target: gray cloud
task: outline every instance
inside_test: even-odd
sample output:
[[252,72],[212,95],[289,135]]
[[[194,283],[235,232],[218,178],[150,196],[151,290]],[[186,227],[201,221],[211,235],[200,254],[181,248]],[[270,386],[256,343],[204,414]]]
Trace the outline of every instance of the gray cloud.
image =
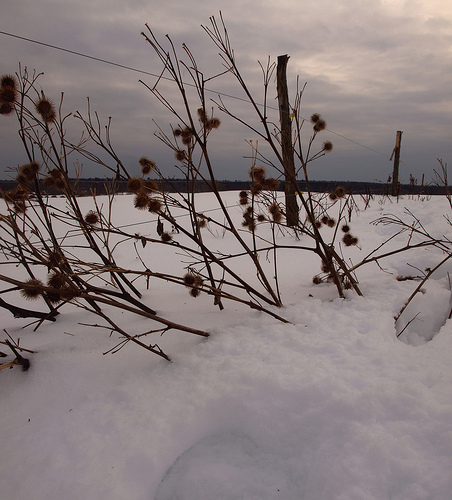
[[[262,95],[262,73],[257,61],[266,62],[269,54],[274,62],[279,54],[290,54],[288,71],[290,91],[294,94],[297,74],[301,83],[308,82],[303,101],[303,115],[308,117],[315,111],[323,114],[331,132],[324,132],[324,138],[334,141],[334,151],[311,167],[312,178],[338,180],[385,180],[391,171],[390,157],[397,130],[403,130],[401,178],[406,182],[410,174],[430,181],[437,156],[450,162],[452,103],[450,80],[452,69],[452,7],[439,0],[408,2],[400,0],[354,0],[341,3],[330,0],[319,0],[315,2],[284,0],[276,3],[265,0],[258,2],[230,0],[225,8],[221,0],[212,0],[206,9],[205,2],[152,2],[137,0],[121,2],[107,0],[70,2],[16,0],[2,7],[1,30],[81,52],[153,73],[159,73],[161,67],[153,51],[140,34],[148,23],[161,41],[168,32],[178,49],[184,42],[190,47],[206,77],[222,70],[217,49],[199,25],[209,25],[209,17],[222,10],[241,71],[258,100]],[[118,153],[130,167],[138,170],[137,159],[144,154],[154,158],[167,175],[177,175],[172,156],[153,135],[157,128],[153,120],[166,129],[174,120],[138,80],[153,84],[155,78],[20,40],[1,35],[0,73],[14,73],[20,64],[45,73],[40,82],[49,96],[58,101],[63,91],[66,111],[86,110],[86,97],[104,120],[111,116],[113,120],[112,135]],[[212,152],[216,162],[218,178],[245,179],[250,163],[244,156],[251,154],[245,139],[256,139],[251,132],[222,115],[222,126],[212,137]],[[15,166],[25,161],[13,117],[0,117],[0,167],[5,178],[6,166]],[[242,98],[244,94],[229,74],[209,82],[209,88]],[[255,120],[247,103],[224,98],[227,105],[243,118]],[[85,163],[85,176],[103,176],[106,172]],[[162,82],[162,89],[173,99],[179,99],[170,82]],[[274,87],[269,94],[269,104],[276,106]],[[72,119],[70,133],[77,135],[77,121]]]

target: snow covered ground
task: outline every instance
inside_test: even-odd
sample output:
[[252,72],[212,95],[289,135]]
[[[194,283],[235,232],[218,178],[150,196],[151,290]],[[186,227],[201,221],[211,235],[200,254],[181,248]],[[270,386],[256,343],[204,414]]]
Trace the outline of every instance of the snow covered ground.
[[[4,329],[23,346],[37,352],[28,356],[32,367],[25,373],[18,367],[0,371],[0,497],[13,500],[106,500],[274,500],[451,500],[452,494],[452,325],[448,318],[451,294],[448,274],[452,269],[449,263],[435,273],[395,327],[394,318],[418,283],[414,281],[397,281],[396,276],[416,275],[444,258],[438,250],[425,248],[395,255],[357,271],[364,298],[348,291],[346,300],[338,298],[333,284],[312,285],[312,276],[320,271],[316,258],[307,253],[289,253],[280,259],[282,297],[286,308],[276,311],[292,323],[287,324],[238,304],[225,302],[225,310],[219,312],[207,295],[192,299],[184,288],[153,280],[149,289],[138,281],[148,304],[166,318],[211,332],[208,340],[175,330],[148,341],[159,342],[172,359],[170,363],[130,343],[116,354],[102,355],[118,343],[118,337],[101,328],[91,328],[78,324],[100,322],[78,309],[67,307],[54,323],[47,323],[34,333],[32,327],[23,328],[30,320],[14,319],[8,311],[1,310],[2,339],[7,338]],[[359,246],[343,251],[355,262],[397,230],[393,227],[369,224],[382,214],[391,213],[408,219],[403,209],[409,208],[434,235],[452,237],[452,229],[442,215],[451,213],[445,197],[420,200],[404,197],[397,203],[377,198],[352,217],[352,231],[359,239]],[[181,257],[170,254],[168,247],[147,245],[140,253],[152,270],[175,270]],[[131,196],[117,196],[112,217],[118,225],[145,222],[151,215],[133,210]],[[144,330],[147,321],[113,310],[116,320]],[[140,267],[135,253],[126,247],[117,249],[126,266]],[[225,199],[240,220],[237,193],[225,193]],[[135,227],[138,232],[155,236],[155,219]],[[211,244],[227,248],[228,238],[206,232]],[[199,201],[211,208],[212,197],[202,194]],[[390,248],[403,245],[406,240],[392,241]],[[81,200],[87,209],[92,208],[92,199]],[[396,335],[419,312],[398,339]]]

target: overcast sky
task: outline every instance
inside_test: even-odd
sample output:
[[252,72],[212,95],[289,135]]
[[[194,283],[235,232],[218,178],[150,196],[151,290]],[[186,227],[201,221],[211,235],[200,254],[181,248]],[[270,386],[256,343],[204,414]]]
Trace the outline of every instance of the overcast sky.
[[[130,0],[126,2],[114,0],[17,0],[3,3],[0,30],[153,73],[160,73],[159,61],[141,34],[147,23],[161,40],[169,33],[177,49],[185,42],[190,48],[206,78],[222,69],[217,50],[201,27],[222,10],[239,68],[258,101],[262,96],[262,74],[258,62],[276,61],[278,55],[289,54],[288,76],[289,92],[294,96],[297,76],[307,84],[303,99],[302,115],[308,117],[315,112],[321,113],[329,127],[320,139],[333,141],[334,151],[309,167],[311,178],[319,180],[386,180],[392,171],[391,155],[398,130],[402,130],[401,181],[408,182],[410,173],[420,181],[423,173],[427,182],[431,181],[438,157],[452,164],[452,2],[448,0],[255,0],[202,0],[180,1]],[[18,64],[45,73],[39,81],[48,96],[58,102],[63,91],[66,111],[86,111],[86,96],[90,97],[92,107],[106,120],[111,115],[113,142],[119,155],[133,172],[139,172],[137,160],[144,155],[155,160],[166,175],[179,177],[173,155],[154,136],[156,121],[165,131],[174,120],[138,80],[142,79],[151,86],[156,79],[152,77],[0,34],[0,74],[17,72]],[[251,132],[218,111],[223,126],[212,134],[211,147],[218,179],[246,179],[250,165],[248,140],[258,139]],[[0,163],[2,179],[7,177],[7,168],[26,162],[17,134],[17,125],[14,117],[0,117]],[[240,97],[244,94],[229,74],[208,83],[210,89]],[[249,107],[239,101],[224,99],[243,118],[251,116]],[[84,161],[84,177],[105,176],[105,171]],[[269,104],[276,106],[276,82],[271,80]],[[176,96],[171,86],[164,82],[161,91]],[[77,120],[71,119],[69,132],[77,135]]]

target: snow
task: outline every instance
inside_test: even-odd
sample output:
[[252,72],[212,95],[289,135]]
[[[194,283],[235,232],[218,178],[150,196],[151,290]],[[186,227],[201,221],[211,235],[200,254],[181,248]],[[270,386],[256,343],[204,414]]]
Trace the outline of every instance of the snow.
[[[118,343],[118,335],[79,324],[100,322],[83,311],[68,306],[54,323],[47,322],[34,332],[29,319],[14,319],[8,311],[1,310],[2,328],[34,354],[26,354],[32,365],[26,373],[17,367],[0,371],[0,489],[2,498],[21,500],[74,499],[149,500],[252,499],[317,500],[450,500],[452,488],[452,327],[449,317],[451,295],[448,276],[452,264],[445,264],[429,280],[395,326],[394,318],[419,282],[396,280],[397,276],[416,275],[439,262],[445,255],[433,248],[419,248],[358,269],[357,273],[364,298],[348,290],[346,299],[338,298],[333,284],[312,285],[312,278],[320,269],[314,255],[289,249],[279,261],[284,309],[274,311],[290,321],[287,325],[265,314],[228,301],[223,312],[214,307],[210,296],[191,298],[183,287],[152,280],[148,291],[144,281],[137,281],[146,302],[162,316],[212,333],[207,339],[174,330],[153,338],[171,357],[171,363],[130,343],[116,354],[102,355]],[[444,197],[391,200],[375,197],[368,208],[352,215],[351,231],[359,237],[359,246],[343,250],[354,263],[396,231],[396,227],[370,224],[384,214],[394,214],[408,221],[407,207],[433,235],[451,237],[452,230],[443,216],[451,211]],[[155,236],[155,217],[133,210],[131,196],[117,196],[112,217],[117,224],[138,224],[129,230]],[[139,253],[152,269],[178,273],[182,256],[168,252],[172,247],[148,245]],[[111,310],[116,319],[139,331],[150,327],[147,320]],[[140,268],[135,252],[125,245],[118,247],[117,256],[124,266]],[[205,233],[210,242],[223,250],[234,244],[226,235]],[[239,218],[238,193],[227,192],[224,198]],[[200,195],[198,203],[207,209],[214,205],[210,195]],[[405,244],[404,236],[391,241],[388,250]],[[88,197],[81,200],[88,211],[94,204]]]

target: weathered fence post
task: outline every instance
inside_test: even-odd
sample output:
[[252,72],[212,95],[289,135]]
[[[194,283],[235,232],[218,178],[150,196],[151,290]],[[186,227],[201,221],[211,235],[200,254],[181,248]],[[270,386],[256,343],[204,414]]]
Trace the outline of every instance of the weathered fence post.
[[283,164],[285,177],[285,191],[286,221],[289,227],[297,226],[299,220],[295,186],[296,180],[294,157],[291,120],[289,108],[289,102],[286,71],[289,55],[278,56],[277,69],[277,91],[281,129],[281,140]]
[[396,144],[391,156],[390,161],[394,158],[394,162],[392,182],[392,196],[397,196],[399,191],[399,173],[400,153],[401,145],[402,131],[397,131]]

